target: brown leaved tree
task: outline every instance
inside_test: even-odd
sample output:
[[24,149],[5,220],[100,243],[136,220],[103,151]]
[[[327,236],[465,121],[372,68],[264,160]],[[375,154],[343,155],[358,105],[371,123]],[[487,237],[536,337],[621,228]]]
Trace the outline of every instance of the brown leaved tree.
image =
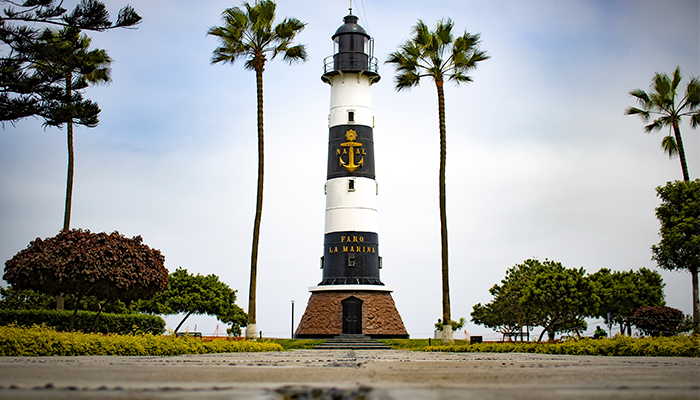
[[[5,263],[3,279],[18,289],[30,289],[53,295],[64,293],[77,295],[77,305],[84,296],[91,295],[104,300],[118,299],[122,301],[130,301],[140,299],[149,299],[166,288],[168,272],[164,265],[164,257],[159,250],[151,248],[143,243],[140,236],[128,238],[116,232],[110,233],[92,233],[88,230],[62,230],[58,235],[44,239],[38,238],[30,243],[28,247],[18,253]],[[77,312],[77,306],[71,321],[71,331]]]

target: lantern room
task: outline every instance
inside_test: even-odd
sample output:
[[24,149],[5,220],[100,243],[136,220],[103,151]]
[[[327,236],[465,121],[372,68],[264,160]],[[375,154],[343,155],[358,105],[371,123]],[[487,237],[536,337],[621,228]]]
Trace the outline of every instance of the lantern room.
[[344,17],[344,24],[340,26],[332,37],[333,43],[333,55],[328,57],[324,61],[324,73],[323,80],[328,81],[327,75],[334,75],[338,73],[349,72],[358,72],[369,75],[376,75],[375,81],[379,79],[378,72],[378,63],[376,57],[374,57],[374,41],[358,23],[358,17],[354,15],[350,14]]

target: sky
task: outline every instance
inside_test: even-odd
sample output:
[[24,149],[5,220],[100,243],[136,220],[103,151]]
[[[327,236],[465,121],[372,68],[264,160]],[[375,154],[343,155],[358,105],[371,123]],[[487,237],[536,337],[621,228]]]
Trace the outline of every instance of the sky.
[[[428,338],[441,314],[440,242],[438,200],[439,139],[436,89],[429,79],[410,91],[395,92],[392,67],[382,62],[406,40],[419,18],[432,28],[439,19],[452,18],[457,32],[481,33],[481,48],[492,56],[471,73],[474,82],[458,87],[446,85],[447,162],[447,205],[452,318],[469,317],[474,304],[490,302],[489,288],[504,278],[506,269],[529,258],[549,259],[593,273],[604,267],[619,271],[646,267],[662,273],[667,305],[692,313],[690,274],[660,270],[652,260],[650,247],[659,242],[656,187],[682,178],[679,159],[669,159],[658,146],[667,131],[646,135],[643,120],[623,113],[634,102],[628,92],[637,88],[647,90],[655,72],[671,73],[679,65],[686,85],[690,76],[700,76],[700,1],[597,1],[494,1],[446,0],[429,4],[411,0],[358,0],[352,6],[361,26],[374,38],[381,80],[372,86],[379,217],[379,249],[383,259],[382,282],[394,288],[393,297],[411,337]],[[75,129],[75,174],[71,227],[143,237],[144,243],[163,252],[168,270],[184,267],[191,273],[214,274],[238,292],[238,305],[247,310],[247,305],[257,166],[255,75],[241,64],[211,65],[211,54],[219,43],[206,30],[221,23],[220,14],[238,1],[134,0],[129,2],[144,19],[138,27],[91,34],[94,47],[106,50],[113,59],[111,84],[87,88],[85,95],[101,106],[99,127]],[[321,81],[323,59],[333,53],[331,37],[348,12],[349,0],[278,0],[277,22],[288,15],[309,23],[295,42],[307,44],[308,62],[289,66],[281,58],[268,61],[264,74],[265,122],[265,187],[258,267],[258,327],[265,337],[290,337],[292,301],[297,325],[310,295],[308,288],[321,282],[319,263],[323,248],[326,166],[330,87]],[[43,128],[40,120],[29,119],[5,125],[0,134],[0,260],[6,261],[34,239],[55,236],[62,228],[67,158],[65,129]],[[700,177],[700,140],[686,120],[681,127],[691,179]],[[213,316],[191,316],[183,326],[210,335],[219,323]],[[469,322],[464,329],[473,335],[495,336],[491,330]],[[113,18],[126,2],[105,0]],[[169,328],[177,326],[179,316],[165,318]]]

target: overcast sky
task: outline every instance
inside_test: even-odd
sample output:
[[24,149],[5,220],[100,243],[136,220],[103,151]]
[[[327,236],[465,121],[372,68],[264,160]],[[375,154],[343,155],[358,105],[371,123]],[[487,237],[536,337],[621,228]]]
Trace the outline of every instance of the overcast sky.
[[[490,302],[489,288],[503,278],[508,268],[529,258],[549,259],[593,273],[603,267],[621,271],[646,267],[662,272],[667,304],[691,314],[690,274],[659,270],[651,259],[650,246],[659,242],[655,187],[682,178],[679,159],[670,160],[658,147],[665,132],[646,135],[641,120],[623,112],[634,103],[628,92],[636,88],[647,89],[655,71],[671,73],[679,65],[685,78],[700,75],[700,6],[698,1],[489,1],[445,0],[429,3],[410,0],[358,0],[352,11],[374,39],[382,79],[372,87],[379,215],[379,249],[383,258],[382,281],[395,289],[393,296],[411,337],[428,337],[441,314],[438,191],[439,144],[436,93],[433,82],[425,79],[419,88],[397,94],[393,87],[393,69],[382,61],[409,37],[411,28],[420,18],[432,28],[440,18],[452,18],[457,32],[481,33],[482,47],[491,57],[472,72],[473,84],[446,87],[447,189],[452,317],[469,317],[473,304]],[[92,34],[94,47],[105,49],[114,60],[111,85],[87,89],[86,96],[101,106],[99,127],[75,129],[76,161],[71,227],[142,236],[146,244],[163,252],[170,272],[181,266],[194,273],[215,274],[238,292],[238,304],[247,310],[247,303],[257,164],[255,76],[242,65],[210,65],[217,39],[206,35],[226,8],[243,4],[236,1],[134,0],[129,2],[144,19],[137,29]],[[279,58],[268,62],[265,72],[265,196],[260,245],[258,288],[258,327],[265,336],[290,337],[290,301],[295,299],[297,324],[309,298],[308,287],[320,283],[319,259],[322,254],[330,87],[321,81],[323,58],[332,54],[331,37],[347,13],[349,0],[278,0],[278,21],[288,15],[309,23],[297,40],[307,45],[309,62],[290,66]],[[62,227],[67,155],[64,130],[42,128],[40,120],[23,120],[0,131],[0,259],[6,261],[36,238],[54,236]],[[691,179],[700,174],[700,141],[686,121],[681,127]],[[209,334],[218,323],[213,317],[191,317],[185,325]],[[126,1],[105,0],[114,17]],[[469,323],[468,333],[489,335],[487,328]],[[167,326],[174,328],[179,318],[169,317]]]

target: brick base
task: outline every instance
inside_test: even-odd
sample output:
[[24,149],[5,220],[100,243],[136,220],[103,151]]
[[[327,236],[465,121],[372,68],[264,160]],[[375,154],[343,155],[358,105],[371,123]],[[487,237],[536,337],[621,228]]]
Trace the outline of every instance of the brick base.
[[318,292],[312,292],[304,314],[295,332],[295,338],[319,338],[336,336],[342,333],[343,321],[343,310],[341,302],[349,297],[353,296],[363,301],[362,308],[362,333],[368,336],[382,338],[409,338],[408,334],[394,302],[390,292],[368,291],[322,291]]

